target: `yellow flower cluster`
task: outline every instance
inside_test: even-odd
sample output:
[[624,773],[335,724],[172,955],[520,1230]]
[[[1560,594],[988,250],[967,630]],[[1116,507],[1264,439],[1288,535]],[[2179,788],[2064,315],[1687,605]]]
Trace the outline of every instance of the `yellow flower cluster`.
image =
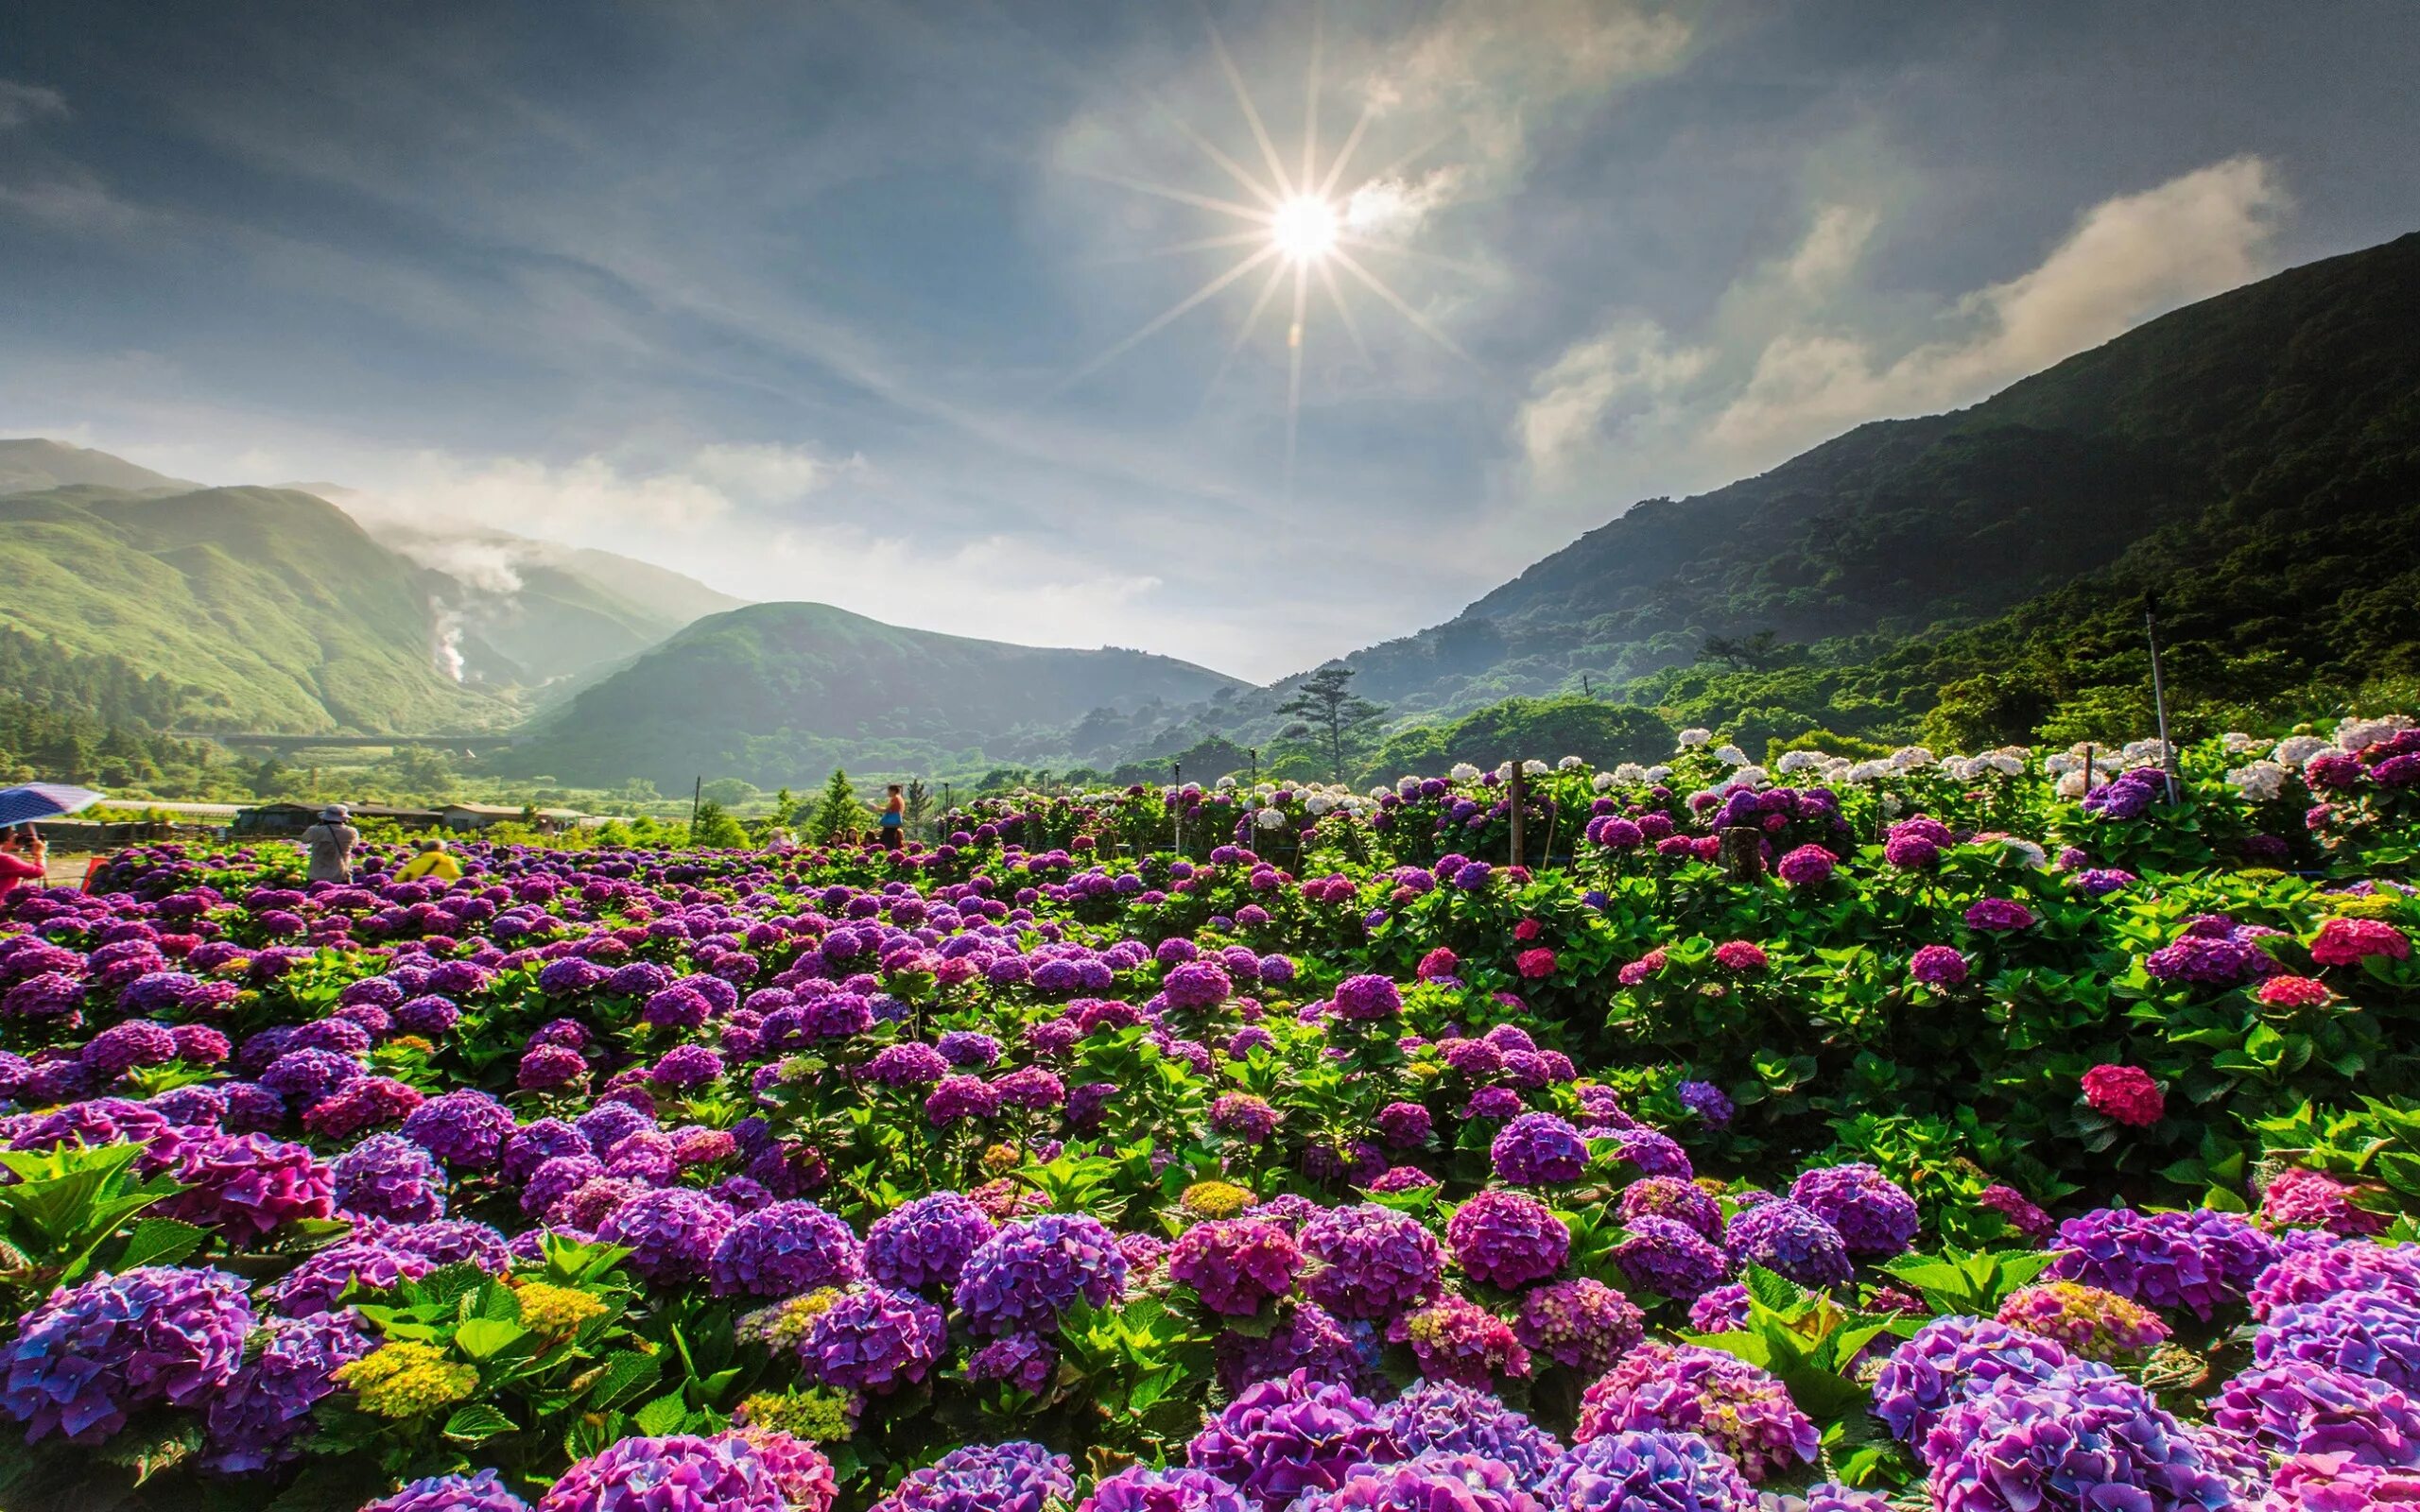
[[781,1431],[812,1442],[832,1443],[846,1440],[853,1433],[861,1400],[853,1394],[819,1386],[801,1391],[768,1392],[752,1395],[738,1405],[733,1420],[743,1425]]
[[794,1349],[819,1317],[839,1301],[844,1294],[838,1288],[826,1287],[748,1313],[736,1320],[734,1330],[739,1337],[760,1343],[776,1353]]
[[1025,1163],[1024,1153],[1015,1146],[1003,1143],[995,1143],[986,1147],[981,1157],[983,1170],[995,1177],[1003,1176],[1019,1168]]
[[594,1296],[578,1289],[533,1281],[524,1283],[516,1289],[521,1325],[535,1332],[549,1334],[568,1334],[606,1312],[606,1305]]
[[465,1400],[477,1387],[477,1373],[468,1366],[448,1360],[431,1345],[411,1341],[393,1341],[360,1359],[338,1367],[334,1376],[341,1383],[352,1388],[365,1411],[399,1419],[424,1414]]
[[1182,1207],[1209,1219],[1222,1219],[1234,1216],[1253,1203],[1254,1197],[1249,1189],[1232,1182],[1211,1179],[1186,1186],[1181,1196]]

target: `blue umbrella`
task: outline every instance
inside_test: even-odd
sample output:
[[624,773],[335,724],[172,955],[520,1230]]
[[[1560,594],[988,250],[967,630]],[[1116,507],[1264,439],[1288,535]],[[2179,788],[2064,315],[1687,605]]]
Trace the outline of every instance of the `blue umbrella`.
[[31,783],[0,790],[0,826],[10,826],[71,814],[100,801],[103,795],[95,791],[72,785],[49,783]]

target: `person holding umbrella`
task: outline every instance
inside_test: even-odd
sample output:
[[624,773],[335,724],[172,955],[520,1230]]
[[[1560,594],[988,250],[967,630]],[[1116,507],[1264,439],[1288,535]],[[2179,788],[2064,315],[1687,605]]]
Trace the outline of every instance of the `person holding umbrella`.
[[46,845],[31,822],[76,813],[99,801],[103,795],[94,790],[64,784],[37,782],[0,789],[0,825],[8,828],[0,840],[0,902],[4,902],[21,887],[29,885],[39,889],[46,876]]
[[334,804],[319,812],[318,822],[305,829],[301,838],[308,850],[307,881],[346,885],[352,881],[352,855],[360,839],[359,832],[350,824],[348,808]]

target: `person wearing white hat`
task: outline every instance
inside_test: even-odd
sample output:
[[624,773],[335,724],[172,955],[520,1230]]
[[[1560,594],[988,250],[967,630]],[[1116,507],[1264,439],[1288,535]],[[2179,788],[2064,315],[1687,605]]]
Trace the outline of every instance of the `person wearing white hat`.
[[308,850],[307,881],[347,884],[352,880],[352,853],[361,839],[358,831],[350,824],[349,810],[342,805],[332,805],[320,811],[317,822],[305,830],[301,838]]

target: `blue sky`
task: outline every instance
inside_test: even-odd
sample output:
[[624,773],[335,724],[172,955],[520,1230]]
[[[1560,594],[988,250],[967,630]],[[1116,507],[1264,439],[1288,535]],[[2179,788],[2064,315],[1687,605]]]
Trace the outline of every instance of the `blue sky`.
[[[332,480],[419,515],[446,514],[648,557],[752,598],[820,598],[900,623],[1037,644],[1143,645],[1264,679],[1431,623],[1641,497],[1697,491],[1763,469],[1862,420],[1957,407],[2159,313],[2280,268],[2420,229],[2420,10],[2406,5],[1634,4],[1622,0],[553,6],[0,4],[0,434],[59,436],[205,482]],[[1271,255],[1132,346],[1129,337],[1268,244],[1265,227],[1209,201],[1249,206],[1282,174],[1275,197],[1325,187],[1350,258],[1305,261],[1300,347],[1291,344],[1294,262]],[[1262,117],[1264,147],[1239,103],[1228,61]]]

